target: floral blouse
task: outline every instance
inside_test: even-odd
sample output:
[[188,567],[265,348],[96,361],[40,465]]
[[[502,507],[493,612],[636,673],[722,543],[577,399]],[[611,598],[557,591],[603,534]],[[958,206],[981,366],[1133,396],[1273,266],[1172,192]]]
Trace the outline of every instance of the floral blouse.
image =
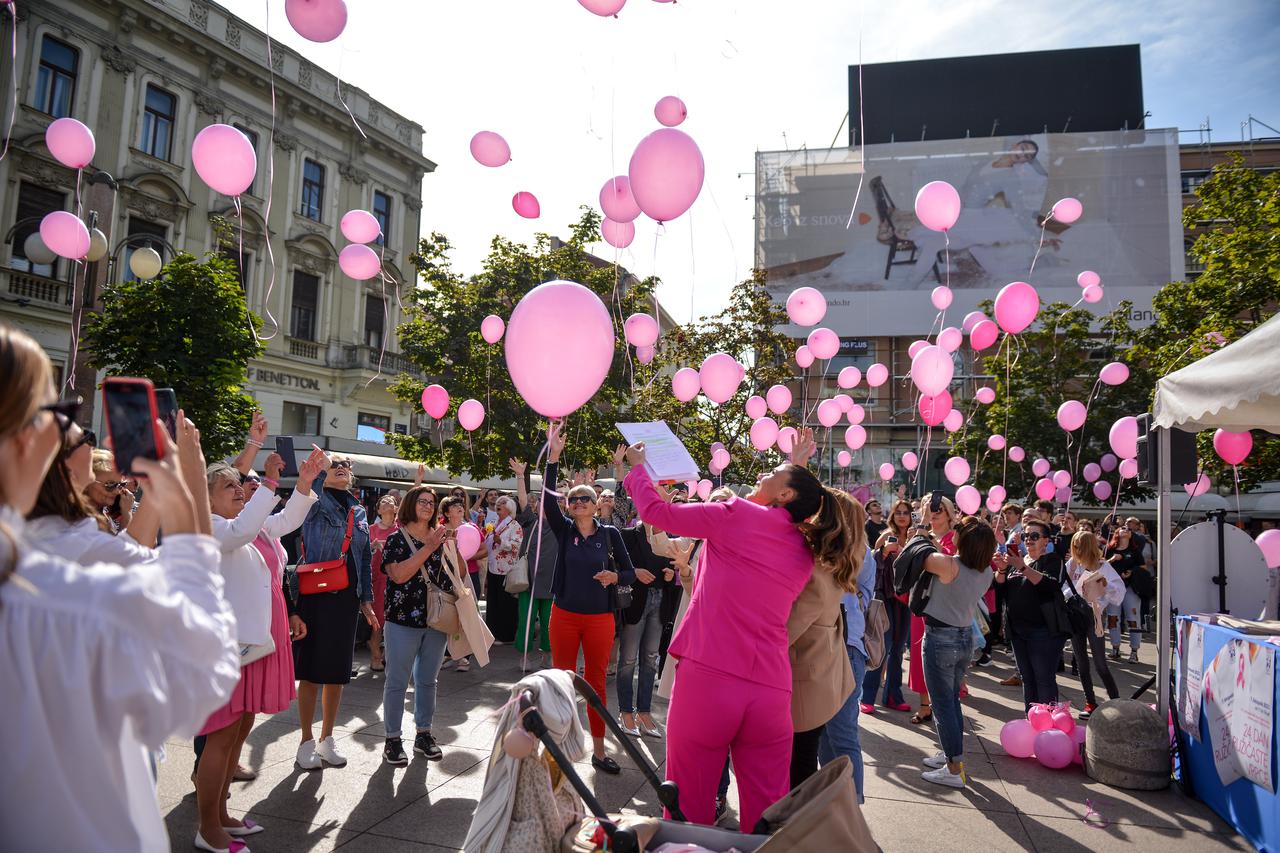
[[[427,586],[420,571],[415,573],[403,583],[397,583],[388,573],[385,606],[385,620],[408,627],[427,628]],[[421,549],[425,545],[402,528],[390,535],[384,547],[383,566],[404,562],[414,556],[407,539],[412,537],[414,549]],[[433,583],[449,593],[454,589],[441,565],[441,550],[437,549],[427,560],[423,568]]]
[[490,538],[490,547],[494,558],[491,570],[494,574],[505,575],[514,569],[515,565],[519,558],[523,536],[523,530],[513,517],[499,520]]

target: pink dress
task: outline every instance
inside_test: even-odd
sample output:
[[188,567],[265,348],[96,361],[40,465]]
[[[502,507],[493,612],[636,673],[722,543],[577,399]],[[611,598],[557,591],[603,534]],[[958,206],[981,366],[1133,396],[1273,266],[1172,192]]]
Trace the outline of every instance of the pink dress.
[[[373,605],[375,614],[381,619],[385,611],[385,600],[387,577],[382,568],[383,555],[381,550],[373,550],[371,563],[373,592]],[[379,520],[369,525],[370,541],[379,541],[385,544],[390,535],[400,529],[398,522],[394,521],[392,526],[388,528],[382,526]]]
[[271,573],[272,604],[271,633],[275,646],[274,652],[242,668],[240,678],[229,701],[210,716],[199,733],[204,736],[238,722],[245,713],[278,713],[287,709],[296,694],[292,645],[289,633],[289,619],[282,585],[284,561],[282,557],[283,549],[279,542],[259,533],[253,543],[261,553]]
[[[910,640],[911,644],[908,686],[910,690],[919,693],[927,693],[923,669],[923,643],[925,623],[923,617],[912,614]],[[940,551],[944,554],[950,556],[956,554],[955,535],[954,530],[944,535],[940,544]]]

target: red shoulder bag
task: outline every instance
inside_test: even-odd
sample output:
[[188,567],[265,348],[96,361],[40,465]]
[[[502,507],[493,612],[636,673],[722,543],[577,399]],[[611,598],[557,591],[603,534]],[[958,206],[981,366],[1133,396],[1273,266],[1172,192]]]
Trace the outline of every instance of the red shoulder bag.
[[334,592],[346,589],[350,584],[346,561],[354,526],[354,508],[348,511],[346,530],[339,558],[327,561],[310,563],[305,562],[305,541],[301,541],[301,559],[296,569],[300,595]]

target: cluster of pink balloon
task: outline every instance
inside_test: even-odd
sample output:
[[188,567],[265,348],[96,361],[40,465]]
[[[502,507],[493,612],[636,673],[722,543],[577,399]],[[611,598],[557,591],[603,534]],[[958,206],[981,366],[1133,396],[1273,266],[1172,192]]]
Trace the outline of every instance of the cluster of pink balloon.
[[[43,216],[37,232],[28,237],[24,248],[28,249],[25,257],[38,261],[42,257],[51,262],[50,254],[76,261],[89,259],[94,237],[101,234],[96,228],[93,236],[83,221],[73,213],[65,211],[55,211]],[[62,118],[52,122],[46,130],[45,139],[47,147],[54,158],[67,167],[79,170],[89,165],[96,152],[96,142],[92,132],[86,125],[73,118]],[[105,255],[106,237],[101,236],[101,246]]]
[[1043,766],[1052,769],[1062,769],[1073,763],[1079,764],[1083,763],[1083,748],[1086,737],[1085,726],[1077,723],[1071,715],[1068,702],[1054,705],[1038,704],[1032,706],[1025,719],[1015,719],[1004,724],[999,735],[1002,746],[1009,755],[1018,758],[1029,758],[1034,755]]
[[382,234],[380,223],[372,213],[364,210],[357,209],[346,212],[340,221],[340,229],[345,238],[351,242],[339,252],[339,266],[348,277],[360,281],[371,279],[379,275],[381,271],[381,261],[379,255],[367,244],[376,241]]

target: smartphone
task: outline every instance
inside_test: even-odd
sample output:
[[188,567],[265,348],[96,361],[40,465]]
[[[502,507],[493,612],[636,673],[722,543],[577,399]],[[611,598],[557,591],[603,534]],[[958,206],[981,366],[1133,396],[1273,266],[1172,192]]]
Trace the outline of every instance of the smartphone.
[[280,476],[287,477],[297,477],[299,474],[297,466],[294,442],[292,436],[282,435],[275,438],[275,452],[284,460],[284,468]]
[[178,409],[175,391],[171,388],[156,388],[155,392],[157,409],[160,419],[165,425],[171,437],[176,440],[177,413]]
[[943,506],[942,503],[942,495],[938,492],[934,492],[931,497],[930,506],[930,510],[933,514],[941,511]]
[[136,475],[132,465],[138,457],[157,460],[163,458],[163,435],[156,423],[159,417],[155,389],[151,381],[143,378],[109,377],[102,384],[105,407],[105,423],[113,451],[117,470],[126,475]]
[[886,538],[886,543],[898,543],[898,537],[891,535]]

